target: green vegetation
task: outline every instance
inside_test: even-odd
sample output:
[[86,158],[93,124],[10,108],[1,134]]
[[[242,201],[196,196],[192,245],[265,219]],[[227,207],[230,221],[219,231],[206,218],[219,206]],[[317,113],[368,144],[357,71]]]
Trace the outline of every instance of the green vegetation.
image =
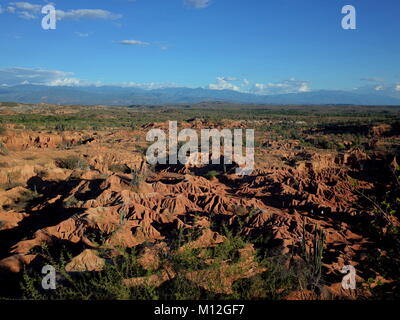
[[33,201],[41,196],[36,190],[23,190],[19,195],[17,199],[11,204],[3,206],[3,209],[8,211],[12,210],[17,212],[24,211],[32,202]]
[[221,174],[221,173],[215,170],[212,170],[208,172],[203,176],[206,178],[209,180],[210,180],[216,177]]
[[293,139],[298,139],[303,131],[316,127],[320,130],[338,128],[337,132],[331,129],[333,135],[343,131],[352,134],[366,134],[366,132],[359,132],[356,128],[374,124],[385,123],[394,123],[399,121],[400,108],[395,107],[361,106],[350,106],[346,107],[332,106],[267,106],[222,104],[215,105],[211,103],[193,105],[187,108],[179,105],[164,105],[152,107],[93,107],[89,106],[75,107],[74,112],[70,114],[50,114],[51,107],[46,108],[46,112],[40,113],[19,112],[13,115],[0,115],[0,123],[11,123],[21,125],[28,129],[43,129],[61,131],[93,129],[98,130],[113,128],[139,129],[143,125],[153,122],[155,118],[160,122],[171,120],[184,121],[191,119],[199,119],[219,123],[222,119],[255,121],[264,120],[271,120],[268,128],[259,127],[260,130],[267,129],[284,138]]
[[142,181],[143,183],[143,178],[140,174],[135,171],[132,171],[131,173],[132,177],[130,181],[131,188],[132,187],[135,191],[140,185]]
[[[60,277],[57,283],[57,289],[53,291],[45,291],[41,289],[41,274],[39,270],[25,270],[21,284],[23,299],[67,299],[90,300],[119,299],[192,300],[233,299],[281,299],[290,292],[306,286],[310,287],[315,286],[320,278],[321,269],[310,268],[314,261],[306,261],[301,264],[288,262],[292,260],[290,255],[279,256],[268,254],[266,250],[257,250],[253,258],[260,271],[252,276],[233,281],[231,293],[227,293],[224,278],[243,273],[246,269],[247,256],[238,253],[242,250],[252,247],[252,241],[259,243],[250,237],[240,235],[226,225],[220,225],[220,230],[225,239],[221,244],[206,248],[193,248],[187,244],[201,236],[202,228],[180,229],[171,244],[169,250],[156,249],[156,244],[148,243],[133,249],[119,249],[121,255],[115,256],[104,244],[106,237],[96,236],[100,241],[97,255],[107,261],[102,272],[85,272],[78,274],[68,273],[64,269],[73,256],[67,248],[60,250],[45,245],[34,250],[39,256],[43,264],[49,264],[55,267]],[[147,248],[152,248],[159,258],[158,266],[145,270],[140,262],[141,252]],[[171,278],[158,287],[150,281],[150,276],[159,277],[165,272],[167,266]],[[130,286],[123,280],[141,277],[141,285]],[[197,273],[202,281],[191,280],[185,275]],[[322,246],[317,249],[316,256],[322,258]],[[125,213],[120,213],[121,223],[125,220]],[[305,252],[311,252],[315,249],[308,248],[305,244]],[[313,276],[318,275],[318,280]]]
[[126,174],[131,173],[131,169],[125,164],[110,164],[108,167],[109,170],[115,173],[124,173]]
[[46,245],[39,249],[39,253],[45,264],[53,265],[61,276],[62,282],[58,284],[57,290],[46,292],[41,289],[41,278],[27,271],[24,274],[21,285],[24,299],[34,299],[41,300],[45,299],[66,300],[114,300],[129,299],[133,297],[137,299],[151,299],[155,297],[152,292],[154,289],[149,286],[129,288],[125,285],[122,280],[137,276],[144,276],[149,274],[139,264],[135,251],[130,252],[117,257],[109,257],[108,262],[105,266],[104,271],[93,273],[82,273],[77,277],[72,275],[65,271],[65,267],[67,263],[72,257],[65,248],[58,254],[51,251]]
[[62,159],[57,159],[56,161],[56,165],[60,168],[73,170],[78,169],[84,170],[88,169],[88,164],[86,160],[78,156],[69,156],[69,157]]
[[79,202],[79,200],[74,196],[72,196],[63,201],[63,206],[65,209],[74,208]]
[[0,185],[0,189],[3,189],[8,190],[19,186],[23,186],[24,184],[20,182],[21,174],[21,173],[17,171],[12,171],[14,172],[7,172],[6,175],[6,183]]
[[[310,286],[313,291],[318,285],[321,279],[323,251],[324,247],[325,238],[325,234],[323,230],[319,230],[316,225],[315,228],[314,236],[312,240],[312,245],[308,247],[307,242],[305,228],[305,222],[303,225],[303,233],[301,243],[301,248],[302,256],[305,262],[309,267],[309,273],[304,275],[306,279],[305,284]],[[307,285],[302,288],[306,289]]]
[[9,151],[7,149],[3,144],[3,143],[0,142],[0,155],[8,155]]

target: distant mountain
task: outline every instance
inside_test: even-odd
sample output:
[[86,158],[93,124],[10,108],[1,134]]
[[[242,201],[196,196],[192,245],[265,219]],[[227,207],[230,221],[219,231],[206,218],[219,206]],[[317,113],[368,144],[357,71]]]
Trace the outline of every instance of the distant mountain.
[[113,105],[133,105],[172,104],[190,104],[204,102],[220,101],[238,103],[263,104],[344,104],[367,105],[400,105],[400,93],[393,89],[379,91],[365,88],[351,91],[340,91],[324,90],[298,93],[274,95],[259,95],[228,90],[213,90],[201,88],[167,88],[150,90],[112,86],[90,87],[61,87],[30,85],[20,85],[11,87],[0,87],[0,101],[28,103],[38,103],[42,102],[54,104]]

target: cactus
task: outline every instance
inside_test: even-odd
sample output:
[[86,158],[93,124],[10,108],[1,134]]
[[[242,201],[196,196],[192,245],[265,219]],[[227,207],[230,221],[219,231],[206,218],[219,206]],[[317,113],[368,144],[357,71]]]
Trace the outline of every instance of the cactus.
[[119,214],[120,216],[120,225],[124,225],[126,219],[127,213],[125,210],[120,210]]
[[322,269],[322,262],[323,254],[325,239],[325,235],[324,231],[316,226],[313,236],[313,242],[311,246],[307,245],[305,225],[306,224],[304,221],[303,226],[301,244],[301,250],[302,256],[305,261],[310,269],[310,284],[313,290],[318,285],[321,279]]
[[135,171],[132,171],[132,177],[130,183],[133,188],[137,189],[140,185],[140,184],[142,181],[142,176]]

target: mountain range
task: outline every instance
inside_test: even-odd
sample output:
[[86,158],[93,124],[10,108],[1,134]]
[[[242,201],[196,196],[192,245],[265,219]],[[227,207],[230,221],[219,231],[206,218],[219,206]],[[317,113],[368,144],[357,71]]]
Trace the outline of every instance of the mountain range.
[[100,105],[142,105],[165,104],[188,104],[219,101],[237,103],[262,104],[342,104],[365,105],[400,105],[400,92],[397,87],[385,88],[378,90],[371,87],[364,87],[350,91],[338,90],[323,90],[273,95],[260,95],[229,90],[214,90],[202,88],[166,88],[149,90],[133,87],[103,86],[72,87],[62,86],[28,85],[17,85],[19,86],[0,87],[0,101],[5,102],[35,103],[66,104]]

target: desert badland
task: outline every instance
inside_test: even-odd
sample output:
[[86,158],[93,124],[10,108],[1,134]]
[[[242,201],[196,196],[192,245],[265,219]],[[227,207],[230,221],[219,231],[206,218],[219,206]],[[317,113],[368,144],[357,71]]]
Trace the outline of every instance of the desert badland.
[[[263,106],[220,103],[120,107],[7,103],[1,103],[0,111],[0,297],[16,299],[253,299],[320,300],[343,299],[391,299],[399,296],[400,249],[399,196],[400,107],[328,106]],[[178,120],[178,129],[255,129],[255,167],[251,175],[236,175],[237,164],[148,164],[145,154],[150,144],[146,139],[147,132],[154,128],[168,130],[169,120]],[[43,290],[41,269],[46,265],[52,265],[57,272],[57,290]],[[356,289],[343,289],[341,268],[351,265],[356,271]]]

